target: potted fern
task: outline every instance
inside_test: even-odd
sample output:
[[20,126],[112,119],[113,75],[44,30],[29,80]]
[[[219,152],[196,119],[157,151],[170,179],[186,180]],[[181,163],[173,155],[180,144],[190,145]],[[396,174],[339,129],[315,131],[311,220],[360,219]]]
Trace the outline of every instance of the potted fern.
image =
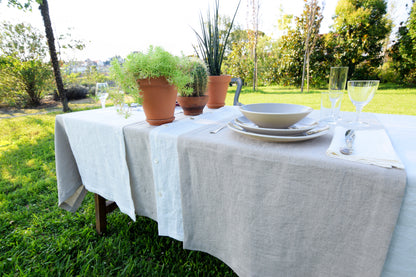
[[210,108],[219,108],[225,105],[225,100],[228,87],[231,80],[231,75],[221,75],[221,68],[229,36],[231,32],[233,25],[241,0],[240,0],[238,4],[230,25],[226,30],[222,31],[220,29],[219,6],[219,0],[215,0],[215,5],[214,14],[212,18],[209,9],[206,22],[201,14],[200,18],[201,34],[194,30],[197,36],[198,43],[198,47],[194,47],[197,54],[207,65],[209,71],[208,90],[209,100],[207,106]]
[[188,91],[191,89],[187,86],[192,80],[185,66],[183,66],[183,58],[174,56],[160,47],[156,47],[150,46],[146,53],[136,52],[129,54],[122,66],[118,60],[113,60],[111,64],[111,71],[113,76],[120,85],[126,91],[138,92],[142,99],[143,109],[145,113],[147,122],[151,125],[160,125],[171,122],[175,119],[174,115],[177,93]]
[[208,101],[208,95],[206,95],[207,90],[208,78],[208,73],[207,68],[204,62],[197,58],[190,58],[187,62],[189,70],[189,73],[192,78],[192,82],[188,84],[189,90],[184,90],[180,92],[177,99],[184,112],[185,115],[198,115],[203,113],[203,110]]

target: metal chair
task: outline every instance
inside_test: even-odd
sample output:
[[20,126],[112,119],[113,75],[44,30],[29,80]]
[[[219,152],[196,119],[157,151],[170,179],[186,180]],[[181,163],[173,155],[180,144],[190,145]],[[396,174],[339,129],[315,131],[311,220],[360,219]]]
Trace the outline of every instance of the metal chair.
[[242,106],[243,104],[239,102],[239,98],[240,94],[243,84],[241,78],[232,78],[231,81],[231,83],[235,83],[237,84],[237,88],[235,94],[233,104],[235,106]]

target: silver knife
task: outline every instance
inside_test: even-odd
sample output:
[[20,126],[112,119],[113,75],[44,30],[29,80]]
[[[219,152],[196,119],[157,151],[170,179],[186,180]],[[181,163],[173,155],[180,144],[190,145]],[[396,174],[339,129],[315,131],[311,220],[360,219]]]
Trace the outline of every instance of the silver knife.
[[306,135],[310,135],[325,131],[329,129],[330,128],[328,125],[320,128],[315,128],[306,132],[307,133],[303,133]]

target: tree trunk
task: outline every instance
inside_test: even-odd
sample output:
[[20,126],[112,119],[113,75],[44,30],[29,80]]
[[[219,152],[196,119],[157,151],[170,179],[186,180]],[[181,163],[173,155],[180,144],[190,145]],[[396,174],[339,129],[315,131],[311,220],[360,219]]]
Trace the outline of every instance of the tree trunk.
[[307,79],[307,91],[309,94],[309,89],[310,73],[310,51],[308,51],[307,62],[306,64],[307,66],[306,70],[307,74],[306,81]]
[[[253,91],[256,91],[257,83],[257,78],[258,74],[257,71],[258,67],[257,56],[257,50],[256,52],[257,46],[257,42],[256,42],[255,41],[254,52],[254,66],[253,83]],[[256,40],[257,41],[257,38]]]
[[55,46],[55,42],[53,33],[52,26],[49,14],[49,9],[47,0],[43,0],[41,4],[39,4],[39,9],[41,13],[44,23],[45,31],[49,49],[52,64],[57,88],[59,97],[60,97],[63,107],[63,111],[66,112],[72,111],[71,110],[68,105],[68,101],[64,87],[61,75],[59,62]]
[[[305,73],[306,70],[307,78],[307,90],[309,93],[310,67],[310,56],[311,52],[315,45],[319,30],[321,19],[316,22],[316,32],[314,32],[315,17],[318,10],[317,0],[311,0],[309,4],[308,11],[309,16],[307,22],[306,34],[305,45],[305,50],[303,67],[302,74],[301,93],[304,89]],[[313,35],[313,40],[310,45],[310,39]]]
[[254,64],[253,67],[253,91],[256,91],[257,86],[258,70],[258,59],[257,55],[258,35],[259,12],[260,6],[259,1],[252,0],[250,3],[252,7],[252,24],[253,30],[252,35],[249,36],[250,41],[253,40],[252,43],[252,52],[251,52]]
[[308,31],[305,43],[305,48],[304,59],[302,73],[301,89],[301,93],[303,93],[304,88],[305,74],[306,69],[306,65],[308,62],[309,50],[309,46],[310,32],[308,29]]

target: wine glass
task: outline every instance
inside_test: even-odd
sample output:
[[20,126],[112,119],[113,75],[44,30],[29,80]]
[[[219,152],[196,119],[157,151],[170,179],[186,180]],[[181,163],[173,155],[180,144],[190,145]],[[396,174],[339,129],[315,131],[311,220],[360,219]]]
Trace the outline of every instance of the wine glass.
[[108,96],[109,95],[108,90],[108,84],[106,83],[97,83],[96,86],[96,95],[100,100],[102,107],[103,110],[105,107],[105,103]]
[[356,81],[348,81],[348,94],[351,101],[356,108],[356,117],[354,122],[352,122],[353,127],[358,128],[364,127],[368,126],[368,123],[360,121],[361,112],[365,105],[369,103],[372,99],[379,85],[379,80],[358,80]]
[[328,95],[331,105],[330,112],[328,122],[329,124],[333,124],[337,123],[339,110],[340,110],[342,97],[344,93],[347,79],[348,71],[348,67],[330,67],[329,88]]

